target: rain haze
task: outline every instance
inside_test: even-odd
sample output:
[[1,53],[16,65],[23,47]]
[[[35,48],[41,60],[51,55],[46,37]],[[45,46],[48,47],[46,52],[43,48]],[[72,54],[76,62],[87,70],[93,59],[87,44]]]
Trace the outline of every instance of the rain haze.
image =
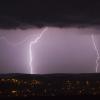
[[[99,33],[99,29],[91,28],[60,28],[48,27],[48,29],[37,43],[32,45],[32,68],[33,74],[39,74],[58,73],[95,73],[96,71],[96,64],[97,54],[94,48],[93,42],[91,36],[91,34],[95,33],[95,35],[94,35],[96,43],[98,50],[100,49],[99,43],[100,41],[99,37],[100,37]],[[19,30],[21,29],[15,30],[0,30],[0,56],[0,73],[30,73],[29,56],[29,46],[30,42],[35,40],[35,39],[40,33],[44,28],[33,28],[35,29]],[[98,73],[100,69],[100,68],[98,68]]]

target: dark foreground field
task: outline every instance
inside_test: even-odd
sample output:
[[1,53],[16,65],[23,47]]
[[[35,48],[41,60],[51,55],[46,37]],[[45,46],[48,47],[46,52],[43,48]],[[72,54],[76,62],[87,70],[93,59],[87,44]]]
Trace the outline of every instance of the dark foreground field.
[[80,95],[100,95],[100,74],[96,74],[90,73],[92,74],[54,74],[38,75],[20,74],[1,74],[0,77],[0,97],[8,97],[25,96],[23,97],[32,96],[63,96]]

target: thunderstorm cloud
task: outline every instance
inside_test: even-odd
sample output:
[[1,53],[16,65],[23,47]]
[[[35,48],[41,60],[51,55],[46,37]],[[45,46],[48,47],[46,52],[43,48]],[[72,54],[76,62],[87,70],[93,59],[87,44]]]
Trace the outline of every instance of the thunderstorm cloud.
[[[30,43],[35,40],[46,27],[48,27],[48,29],[39,40],[36,44],[32,45],[31,50],[32,61],[31,61],[33,72],[37,74],[54,73],[95,73],[96,71],[97,50],[94,47],[93,41],[91,37],[91,33],[93,35],[95,40],[95,44],[97,48],[99,54],[100,48],[100,14],[100,1],[91,2],[87,1],[77,0],[73,0],[67,1],[69,0],[62,1],[56,0],[50,1],[52,0],[46,0],[45,2],[42,0],[24,0],[24,2],[16,0],[11,1],[7,0],[6,1],[6,3],[4,0],[1,2],[0,0],[0,73],[30,73],[30,68],[29,61],[30,63],[29,49]],[[100,72],[100,68],[99,59],[98,60],[98,72]]]
[[43,27],[47,26],[56,27],[79,27],[77,28],[84,27],[99,26],[100,24],[100,12],[99,14],[100,6],[99,8],[100,3],[99,1],[95,2],[84,1],[74,0],[76,1],[71,1],[71,0],[66,2],[66,0],[64,1],[60,0],[62,1],[44,1],[46,2],[39,0],[33,0],[21,2],[22,1],[15,1],[17,0],[10,2],[9,1],[3,2],[0,3],[0,28],[9,29],[15,29],[17,28],[24,29],[36,27],[40,28]]

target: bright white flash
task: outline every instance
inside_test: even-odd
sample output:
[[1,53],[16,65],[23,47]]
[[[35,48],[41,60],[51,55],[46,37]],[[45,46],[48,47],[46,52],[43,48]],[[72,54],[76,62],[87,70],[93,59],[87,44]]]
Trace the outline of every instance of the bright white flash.
[[95,50],[97,55],[96,64],[96,74],[98,71],[99,63],[98,62],[100,58],[100,56],[98,48],[97,49],[95,38],[93,33],[91,36],[94,47],[94,51]]
[[29,47],[29,58],[30,56],[29,60],[30,58],[29,62],[30,68],[30,73],[33,74],[33,68],[32,63],[33,59],[32,50],[32,46],[36,44],[37,42],[38,44],[38,42],[42,37],[44,33],[48,30],[48,27],[44,29],[35,40],[30,42]]

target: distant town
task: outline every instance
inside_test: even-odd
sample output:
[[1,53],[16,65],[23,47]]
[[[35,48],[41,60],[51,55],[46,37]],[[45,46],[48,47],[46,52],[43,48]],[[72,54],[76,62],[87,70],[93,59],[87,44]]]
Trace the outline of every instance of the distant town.
[[1,75],[0,76],[0,97],[17,97],[21,96],[25,97],[32,96],[64,96],[81,95],[100,95],[100,74],[54,74],[42,75],[38,75],[20,74],[3,74]]

